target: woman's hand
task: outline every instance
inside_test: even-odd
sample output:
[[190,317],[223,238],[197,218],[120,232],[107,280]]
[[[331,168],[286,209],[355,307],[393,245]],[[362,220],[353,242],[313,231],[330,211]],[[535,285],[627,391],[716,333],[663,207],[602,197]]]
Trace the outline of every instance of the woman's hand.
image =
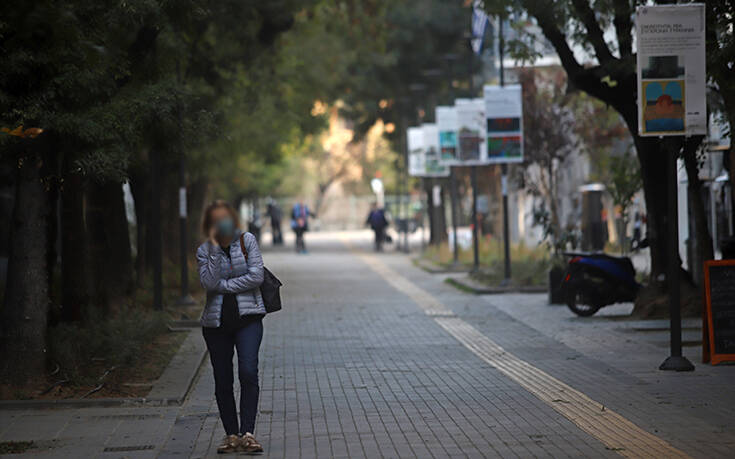
[[219,247],[219,243],[217,242],[216,235],[216,229],[214,225],[212,225],[209,230],[208,241],[212,244],[213,248],[217,248]]

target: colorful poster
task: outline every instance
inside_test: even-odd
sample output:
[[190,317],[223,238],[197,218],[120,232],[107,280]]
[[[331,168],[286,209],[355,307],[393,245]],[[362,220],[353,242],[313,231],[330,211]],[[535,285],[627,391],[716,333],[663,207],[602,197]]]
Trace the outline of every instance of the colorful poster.
[[440,161],[445,164],[452,165],[458,163],[458,128],[457,111],[455,107],[451,106],[437,106],[435,112],[435,117],[438,129],[440,149]]
[[427,177],[444,177],[449,175],[449,167],[440,162],[440,143],[439,130],[437,124],[422,124],[421,127],[423,134],[423,146],[425,154],[424,165],[424,172],[422,176]]
[[522,91],[520,85],[510,85],[506,86],[484,86],[484,98],[486,121],[487,163],[502,163],[523,162],[522,100]]
[[638,8],[636,16],[639,134],[644,136],[685,135],[706,134],[705,11],[704,4],[692,4],[642,6]]
[[424,137],[422,127],[408,127],[407,132],[408,168],[408,172],[410,176],[421,176],[425,170],[425,162]]
[[458,164],[463,165],[480,165],[487,164],[487,145],[485,141],[486,134],[485,103],[481,97],[476,99],[457,99],[455,105],[457,113],[459,146],[458,159]]

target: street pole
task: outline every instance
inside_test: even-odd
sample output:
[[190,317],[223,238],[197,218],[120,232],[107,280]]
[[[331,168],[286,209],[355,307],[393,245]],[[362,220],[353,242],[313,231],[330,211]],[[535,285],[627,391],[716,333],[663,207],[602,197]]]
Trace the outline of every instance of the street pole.
[[479,242],[478,223],[477,202],[478,198],[477,187],[477,166],[471,166],[471,185],[473,190],[472,195],[472,199],[473,241],[473,271],[475,272],[479,270]]
[[[450,189],[451,209],[452,229],[453,239],[452,243],[453,253],[453,266],[456,268],[459,264],[458,239],[458,211],[457,206],[458,198],[456,174],[456,168],[450,165]],[[448,63],[449,69],[449,80],[450,104],[454,103],[455,98],[453,80],[453,72],[452,61],[457,58],[457,54],[448,54],[444,56]],[[455,148],[458,150],[458,144]],[[457,151],[455,149],[455,156]]]
[[453,265],[456,267],[459,263],[458,243],[457,228],[458,224],[457,220],[458,216],[457,207],[457,186],[455,172],[455,168],[450,165],[450,185],[451,207],[451,213],[453,232]]
[[151,151],[150,160],[151,186],[151,232],[153,237],[151,239],[152,245],[150,248],[153,260],[153,306],[154,310],[163,310],[162,289],[162,248],[161,219],[160,188],[160,155],[157,144]]
[[[472,271],[476,273],[479,269],[479,243],[477,203],[478,199],[477,170],[477,166],[474,165],[470,166],[471,172],[472,200],[472,209],[473,261],[473,266]],[[474,67],[473,69],[474,52],[470,42],[469,65],[469,81],[470,97],[474,97]]]
[[[180,237],[180,270],[181,295],[177,303],[179,305],[190,305],[195,304],[193,297],[189,294],[187,253],[188,251],[188,221],[187,198],[186,175],[186,164],[183,143],[183,127],[181,105],[177,95],[178,144],[179,150],[179,215]],[[181,84],[181,73],[178,59],[176,65],[178,82]]]
[[407,124],[405,121],[405,116],[401,114],[402,128],[402,137],[404,156],[404,161],[402,175],[403,176],[401,190],[399,200],[399,207],[403,223],[403,243],[401,244],[400,239],[401,235],[399,233],[399,249],[406,253],[409,253],[408,240],[408,225],[409,201],[406,197],[408,190],[408,172],[409,158],[408,145],[406,137],[407,133]]
[[510,245],[509,222],[508,201],[507,164],[501,164],[501,186],[502,196],[503,218],[503,230],[504,252],[504,279],[501,285],[509,285],[511,282],[511,266]]
[[[502,198],[503,220],[504,261],[504,279],[501,285],[508,285],[511,281],[511,266],[510,245],[509,222],[508,199],[508,187],[507,174],[508,168],[507,164],[501,164],[501,184]],[[504,47],[503,24],[503,18],[498,16],[498,27],[499,39],[498,44],[499,48],[498,52],[499,60],[499,74],[500,86],[504,87]]]
[[670,317],[670,356],[660,365],[659,369],[669,371],[694,371],[694,365],[682,354],[680,297],[679,272],[680,268],[678,222],[678,181],[677,160],[680,142],[670,141],[669,145],[677,145],[672,150],[667,152],[668,185],[667,208],[667,226],[669,230],[667,241],[668,245],[668,260],[666,280],[669,299]]

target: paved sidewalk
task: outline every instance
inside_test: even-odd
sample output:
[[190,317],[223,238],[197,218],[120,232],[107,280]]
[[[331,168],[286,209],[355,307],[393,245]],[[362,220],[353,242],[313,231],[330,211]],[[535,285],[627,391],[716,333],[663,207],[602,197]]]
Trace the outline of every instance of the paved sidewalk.
[[[284,310],[266,319],[261,361],[261,402],[256,433],[266,449],[265,457],[619,457],[637,451],[609,447],[610,441],[647,441],[654,447],[698,457],[731,457],[735,446],[735,431],[730,421],[735,418],[735,367],[700,366],[691,374],[666,374],[654,370],[668,351],[648,335],[632,331],[619,320],[597,318],[587,321],[575,320],[564,308],[544,306],[541,295],[507,295],[484,297],[464,294],[443,283],[440,275],[431,275],[413,266],[406,256],[390,253],[371,255],[369,232],[350,234],[351,251],[333,234],[309,234],[310,255],[301,256],[284,251],[265,253],[266,264],[284,280]],[[212,457],[223,432],[214,401],[211,367],[206,363],[183,407],[0,412],[0,441],[46,438],[43,451],[33,450],[33,457]],[[606,423],[615,412],[631,434],[629,439],[609,439],[572,415],[599,402],[607,409],[591,414]],[[567,386],[572,402],[544,395]]]

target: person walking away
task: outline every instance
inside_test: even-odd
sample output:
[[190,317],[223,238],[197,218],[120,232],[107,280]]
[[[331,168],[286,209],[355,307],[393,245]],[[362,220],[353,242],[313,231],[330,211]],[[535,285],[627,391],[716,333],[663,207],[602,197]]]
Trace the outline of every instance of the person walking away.
[[270,219],[273,245],[283,245],[283,239],[281,227],[282,213],[281,209],[275,201],[271,199],[268,204],[267,209],[267,214]]
[[[226,436],[217,449],[218,453],[244,452],[249,453],[263,452],[263,448],[254,436],[255,423],[259,396],[258,369],[258,355],[263,333],[262,320],[266,312],[259,288],[264,278],[263,262],[255,235],[240,232],[238,214],[230,204],[218,199],[206,208],[203,217],[202,230],[207,240],[198,247],[196,255],[200,280],[206,291],[206,301],[200,321],[214,374],[216,400]],[[234,377],[233,356],[237,351],[237,366],[241,390],[240,397],[240,417],[238,421],[233,388]]]
[[295,204],[292,210],[292,228],[296,235],[296,252],[304,254],[307,253],[304,238],[304,233],[308,231],[308,220],[311,215],[308,206],[301,200]]
[[389,223],[385,215],[384,209],[378,208],[377,204],[373,203],[367,218],[366,224],[369,224],[374,233],[375,237],[374,247],[376,251],[382,251],[382,247],[385,240],[386,229]]

